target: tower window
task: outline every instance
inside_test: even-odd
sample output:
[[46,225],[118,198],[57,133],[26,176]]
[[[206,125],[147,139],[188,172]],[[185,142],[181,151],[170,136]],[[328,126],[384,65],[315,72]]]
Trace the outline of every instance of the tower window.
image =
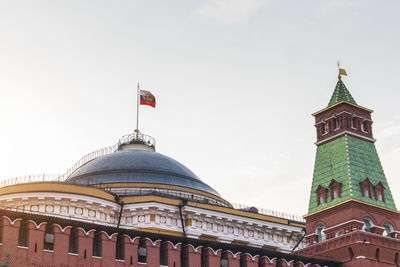
[[363,120],[362,125],[362,131],[367,132],[367,120]]
[[331,200],[338,198],[341,196],[341,183],[340,183],[335,180],[333,178],[329,186],[331,194]]
[[362,221],[363,223],[362,230],[366,232],[371,232],[371,228],[373,227],[373,223],[371,219],[369,217],[365,217]]
[[319,205],[327,202],[327,189],[323,187],[321,185],[319,186],[318,187],[316,191],[317,197],[317,204]]
[[364,190],[364,197],[370,197],[369,191],[366,187]]
[[338,117],[335,116],[334,120],[335,126],[335,130],[339,129],[339,121]]
[[372,191],[372,185],[367,177],[365,180],[360,183],[361,190],[363,197],[373,198],[372,197],[371,193]]
[[385,189],[382,183],[380,181],[374,188],[375,193],[375,197],[377,201],[380,201],[385,202],[384,191]]
[[333,199],[335,199],[339,197],[339,193],[337,189],[336,188],[333,192]]
[[324,232],[324,228],[323,225],[319,225],[319,227],[318,225],[315,232],[317,236],[317,241],[318,243],[322,242],[326,240],[326,236]]
[[351,128],[356,129],[357,127],[357,120],[354,114],[353,114],[351,118]]
[[392,237],[392,235],[394,232],[394,228],[391,223],[385,222],[387,223],[384,223],[383,227],[384,229],[383,236],[390,237]]

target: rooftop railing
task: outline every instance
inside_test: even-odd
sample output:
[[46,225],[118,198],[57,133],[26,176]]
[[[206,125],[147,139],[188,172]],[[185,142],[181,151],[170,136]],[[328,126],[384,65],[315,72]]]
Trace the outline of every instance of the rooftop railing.
[[63,176],[61,175],[37,174],[35,175],[28,175],[15,177],[1,181],[0,182],[0,188],[3,187],[12,185],[28,183],[41,182],[62,182],[63,180]]
[[275,217],[282,218],[298,222],[305,223],[305,219],[298,215],[295,215],[276,211],[252,206],[248,206],[241,204],[232,204],[235,209],[237,209],[256,213],[270,216]]
[[139,143],[148,145],[155,148],[155,140],[153,137],[143,134],[139,132],[125,135],[121,137],[117,143],[111,146],[105,147],[92,152],[84,156],[62,175],[62,174],[51,175],[45,174],[28,175],[15,177],[0,181],[0,188],[11,185],[27,183],[40,182],[46,182],[51,181],[56,182],[60,182],[64,181],[70,176],[78,169],[87,163],[95,159],[105,155],[111,154],[117,151],[119,147],[123,144],[128,144]]

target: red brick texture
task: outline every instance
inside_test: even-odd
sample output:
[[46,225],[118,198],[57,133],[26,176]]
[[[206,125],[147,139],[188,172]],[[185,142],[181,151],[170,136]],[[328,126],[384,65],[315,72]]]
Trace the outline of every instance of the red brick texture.
[[[115,233],[111,234],[101,231],[96,233],[92,230],[87,231],[79,227],[75,228],[68,226],[64,228],[56,224],[49,226],[44,222],[37,224],[32,220],[24,221],[17,219],[12,221],[7,217],[1,217],[0,222],[0,265],[5,263],[7,256],[11,267],[112,267],[160,267],[160,256],[164,257],[162,266],[175,267],[221,267],[221,258],[228,261],[229,267],[269,267],[276,266],[277,262],[275,258],[271,260],[267,257],[261,257],[259,264],[259,256],[253,256],[247,253],[236,252],[235,254],[228,250],[214,249],[200,246],[196,248],[191,245],[186,245],[182,248],[180,243],[175,244],[169,241],[163,243],[159,240],[153,241],[146,237],[137,237],[131,238],[126,235]],[[145,263],[139,263],[138,251],[140,246],[145,247],[147,254]],[[46,245],[47,249],[44,249],[46,233],[54,236],[54,243],[50,246]],[[99,241],[98,250],[99,256],[93,256],[93,248],[95,240]],[[24,246],[17,246],[20,238],[20,228],[27,231],[21,233],[22,238],[26,235],[26,239],[21,239]],[[382,262],[387,259],[386,252],[382,250],[380,257]],[[74,252],[70,254],[70,243],[75,245],[71,247]],[[119,253],[117,258],[117,246]],[[180,263],[182,259],[184,264]]]

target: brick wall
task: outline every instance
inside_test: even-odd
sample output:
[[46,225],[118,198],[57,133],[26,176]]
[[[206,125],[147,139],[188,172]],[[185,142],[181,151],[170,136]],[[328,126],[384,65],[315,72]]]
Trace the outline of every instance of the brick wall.
[[[1,238],[0,249],[0,265],[6,262],[7,257],[11,267],[39,266],[44,267],[117,267],[158,267],[162,266],[175,267],[221,267],[221,258],[228,262],[228,267],[273,267],[278,263],[276,257],[271,260],[267,257],[238,252],[234,253],[228,250],[219,249],[215,250],[209,247],[195,247],[189,244],[173,243],[169,241],[153,240],[146,237],[131,237],[125,234],[115,233],[109,234],[103,231],[91,230],[87,231],[82,228],[68,226],[63,228],[57,224],[47,225],[46,221],[39,224],[31,220],[17,219],[13,221],[4,215],[0,220],[0,234]],[[23,246],[18,246],[20,227],[26,227],[26,241]],[[52,245],[44,247],[46,233]],[[93,255],[95,242],[99,242],[96,248],[96,255]],[[139,251],[140,246],[143,250],[140,258]],[[281,266],[285,266],[286,261],[282,261]]]

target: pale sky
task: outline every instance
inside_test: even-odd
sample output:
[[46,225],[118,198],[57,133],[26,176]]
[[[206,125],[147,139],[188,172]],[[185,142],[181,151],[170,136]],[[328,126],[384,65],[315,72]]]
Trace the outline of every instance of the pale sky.
[[141,107],[140,131],[157,138],[157,151],[183,163],[230,202],[246,204],[301,215],[307,212],[316,148],[312,113],[326,107],[337,80],[336,61],[340,60],[349,75],[343,80],[358,104],[374,110],[374,133],[379,154],[396,203],[400,208],[400,91],[400,2],[396,0],[292,0],[245,0],[73,1],[36,1],[0,0],[0,178],[4,179],[21,175],[43,173],[63,173],[84,155],[102,147],[113,145],[123,135],[134,131],[136,115],[136,84],[140,81],[142,88],[152,92],[157,98],[157,108]]

